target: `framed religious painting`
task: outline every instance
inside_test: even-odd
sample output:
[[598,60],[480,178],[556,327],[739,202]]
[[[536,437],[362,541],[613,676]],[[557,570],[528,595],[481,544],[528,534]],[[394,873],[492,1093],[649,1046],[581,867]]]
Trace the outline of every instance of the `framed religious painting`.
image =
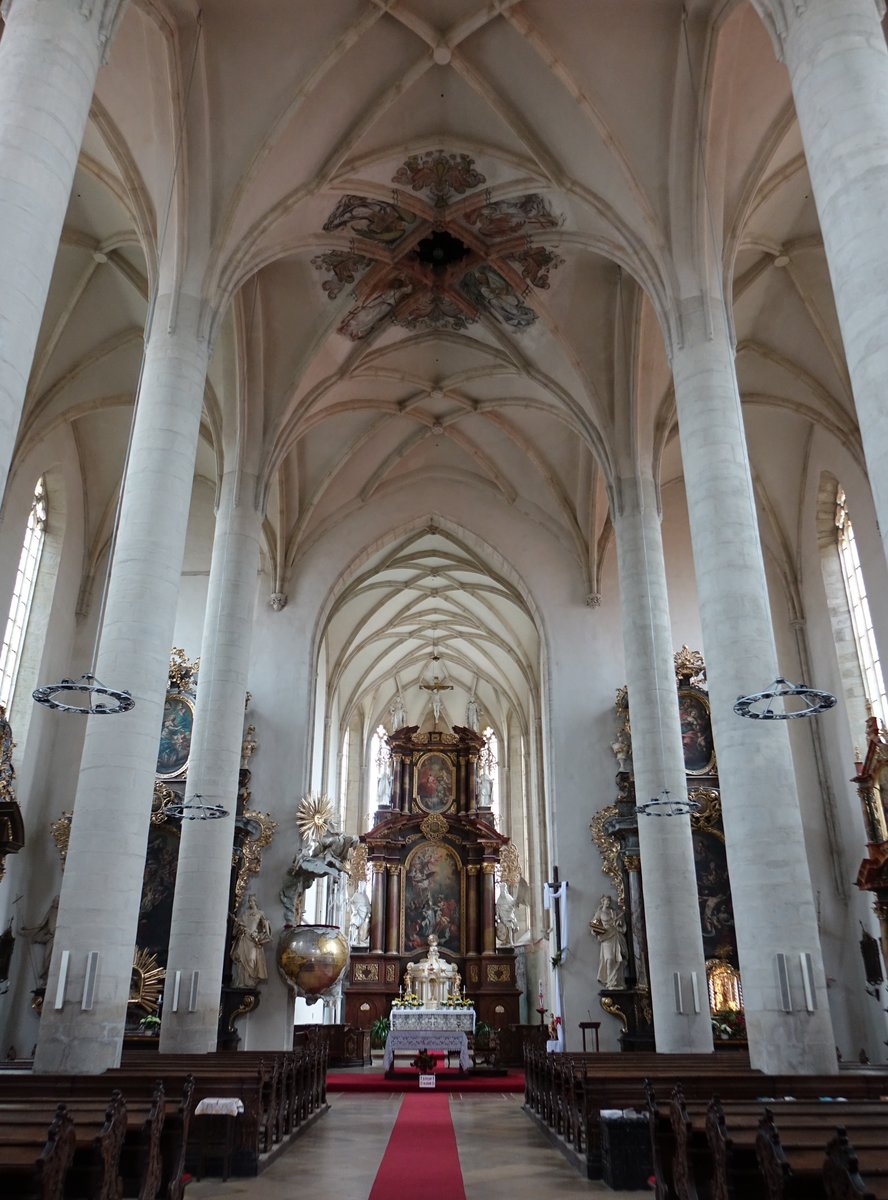
[[428,813],[442,813],[452,806],[455,794],[455,767],[452,759],[445,753],[436,750],[422,754],[416,762],[414,775],[415,781],[415,801],[418,807]]
[[459,858],[452,849],[437,842],[425,842],[412,849],[405,862],[401,922],[401,937],[402,953],[408,954],[427,949],[429,936],[435,934],[441,949],[457,954],[461,953],[461,916],[463,909],[463,873]]
[[693,688],[679,688],[678,699],[684,761],[687,774],[699,776],[715,774],[716,770],[715,754],[708,700],[703,693]]
[[191,697],[181,693],[171,691],[166,694],[156,768],[156,776],[161,779],[172,779],[181,778],[186,772],[189,758],[194,716],[194,702]]

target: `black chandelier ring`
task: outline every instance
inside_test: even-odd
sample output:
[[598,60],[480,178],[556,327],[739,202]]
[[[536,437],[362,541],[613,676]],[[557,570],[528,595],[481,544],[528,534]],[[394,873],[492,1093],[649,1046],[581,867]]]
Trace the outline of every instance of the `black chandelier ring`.
[[[739,697],[733,707],[733,711],[740,716],[758,720],[789,720],[812,716],[833,708],[837,703],[837,698],[829,692],[809,687],[803,683],[793,684],[782,678],[778,678],[762,692]],[[789,698],[797,699],[803,702],[802,707],[776,712],[772,707],[775,700],[785,700]],[[754,705],[765,703],[764,710],[755,711]]]
[[163,811],[166,815],[183,820],[218,820],[228,815],[228,811],[220,804],[204,804],[201,794],[195,793],[190,800],[165,805]]
[[[92,674],[86,673],[77,680],[63,679],[57,683],[39,687],[32,692],[33,699],[38,703],[53,710],[80,715],[114,715],[131,710],[135,705],[135,701],[129,691],[112,688],[105,685]],[[59,694],[73,694],[82,692],[88,699],[88,703],[78,704],[70,704],[55,698]]]

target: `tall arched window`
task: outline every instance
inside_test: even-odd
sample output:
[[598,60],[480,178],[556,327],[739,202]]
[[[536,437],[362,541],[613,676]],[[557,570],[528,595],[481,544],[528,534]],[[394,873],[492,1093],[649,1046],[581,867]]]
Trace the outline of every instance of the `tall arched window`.
[[843,488],[839,484],[836,491],[835,518],[837,543],[852,626],[866,697],[882,724],[888,726],[888,700],[875,635],[856,543]]
[[36,485],[19,562],[9,614],[0,655],[0,704],[8,706],[13,694],[45,539],[47,513],[45,480],[41,477]]

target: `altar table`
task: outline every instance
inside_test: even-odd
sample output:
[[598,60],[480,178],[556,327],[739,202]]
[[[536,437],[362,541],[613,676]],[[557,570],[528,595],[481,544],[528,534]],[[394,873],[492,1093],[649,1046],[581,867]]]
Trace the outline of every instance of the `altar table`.
[[452,1029],[446,1030],[436,1026],[422,1027],[417,1026],[410,1029],[391,1030],[387,1036],[384,1051],[383,1068],[388,1071],[393,1065],[395,1052],[399,1050],[437,1050],[446,1052],[459,1051],[459,1061],[461,1070],[468,1070],[471,1064],[466,1033],[461,1030]]
[[390,1016],[390,1028],[396,1031],[422,1029],[429,1030],[474,1032],[475,1024],[475,1008],[451,1009],[418,1009],[392,1008]]

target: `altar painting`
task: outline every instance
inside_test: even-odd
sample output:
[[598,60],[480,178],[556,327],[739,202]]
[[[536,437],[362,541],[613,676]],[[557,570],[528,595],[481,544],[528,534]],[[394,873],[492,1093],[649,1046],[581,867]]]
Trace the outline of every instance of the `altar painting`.
[[441,813],[451,806],[454,796],[454,766],[452,760],[445,754],[435,751],[423,755],[416,764],[416,798],[420,808],[429,813]]
[[705,959],[718,958],[719,951],[726,945],[731,947],[730,961],[736,962],[736,936],[724,839],[717,832],[695,830],[692,835]]
[[461,953],[461,893],[462,873],[459,861],[454,853],[441,844],[424,843],[412,851],[405,864],[404,897],[402,924],[402,953],[409,954],[421,949],[427,949],[429,935],[436,934],[440,948],[456,954]]
[[690,689],[681,689],[678,694],[679,710],[685,769],[689,775],[701,775],[715,773],[715,758],[710,716],[707,703],[700,694]]
[[171,692],[166,695],[156,767],[156,775],[163,779],[172,779],[184,773],[189,759],[194,716],[194,704],[190,698],[179,693]]
[[161,966],[165,966],[167,960],[180,840],[179,829],[170,823],[162,825],[152,825],[149,832],[137,931],[137,945],[156,956]]

